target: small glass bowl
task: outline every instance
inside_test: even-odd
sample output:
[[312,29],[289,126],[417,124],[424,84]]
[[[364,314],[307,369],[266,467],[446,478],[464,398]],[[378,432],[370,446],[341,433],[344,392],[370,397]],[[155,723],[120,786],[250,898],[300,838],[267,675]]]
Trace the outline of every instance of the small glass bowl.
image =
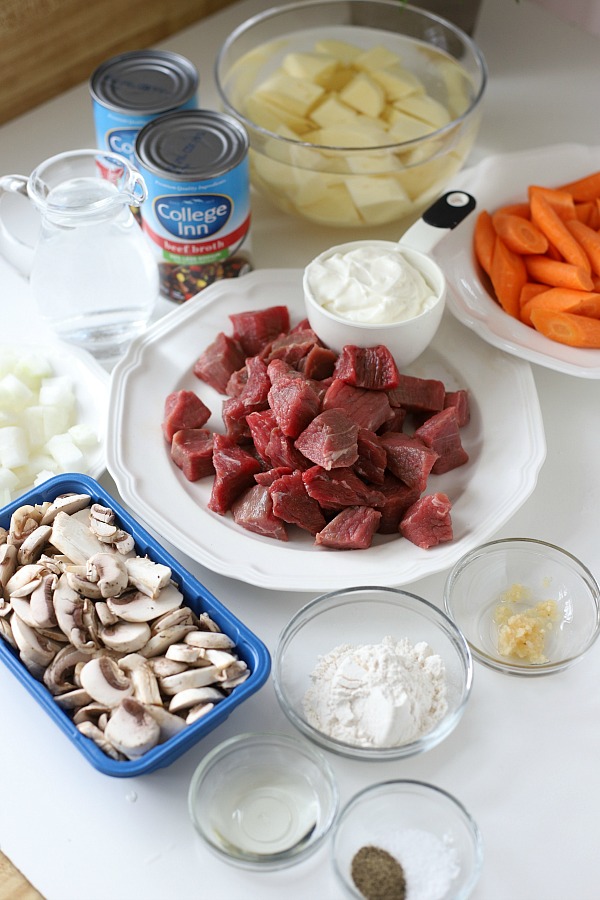
[[[544,675],[564,670],[582,658],[600,634],[600,587],[585,565],[567,551],[544,541],[526,538],[509,538],[486,543],[469,552],[458,561],[447,578],[444,594],[445,610],[465,635],[475,659],[489,667],[505,673],[519,675]],[[504,656],[498,651],[499,627],[496,621],[496,610],[516,615],[526,614],[538,604],[550,600],[556,604],[555,613],[546,622],[547,626],[541,639],[544,661],[531,661],[519,655]],[[535,636],[528,637],[525,632],[518,648],[519,654],[526,651]],[[514,629],[524,621],[514,619]]]
[[[456,625],[439,609],[424,599],[400,589],[374,586],[365,586],[336,591],[318,597],[303,607],[289,622],[280,636],[273,663],[273,679],[276,696],[286,716],[302,733],[324,748],[337,754],[357,759],[380,761],[409,757],[431,749],[442,741],[453,731],[463,714],[472,687],[472,660],[468,646]],[[347,644],[355,646],[380,643],[387,635],[397,640],[405,638],[413,645],[424,642],[441,657],[445,670],[447,709],[444,715],[430,731],[409,742],[390,746],[359,746],[334,738],[313,726],[308,720],[304,707],[304,698],[312,683],[311,676],[320,658],[327,655],[337,646]]]
[[333,835],[332,852],[335,871],[348,896],[364,900],[365,894],[358,890],[352,876],[352,861],[362,847],[371,846],[385,850],[397,859],[403,869],[408,897],[418,884],[423,886],[423,896],[433,896],[424,889],[430,879],[436,879],[438,900],[467,900],[481,874],[483,850],[481,833],[475,821],[459,801],[441,788],[415,780],[394,780],[373,785],[355,795],[340,813]]
[[204,758],[193,775],[188,794],[188,810],[196,831],[218,857],[243,868],[263,870],[280,869],[304,860],[320,847],[330,830],[338,810],[338,792],[332,771],[321,753],[308,743],[283,734],[263,733],[245,733],[222,742]]
[[[389,348],[397,365],[401,369],[416,360],[425,350],[434,338],[440,324],[445,306],[446,285],[443,272],[430,256],[417,250],[389,241],[370,240],[346,243],[332,247],[320,254],[304,269],[303,290],[306,314],[312,328],[327,346],[339,353],[345,345],[349,344],[360,347],[371,347],[382,344]],[[343,254],[364,246],[373,248],[385,259],[386,253],[396,253],[400,250],[406,262],[421,272],[436,298],[432,306],[419,314],[402,321],[374,324],[354,321],[342,317],[327,309],[317,300],[311,287],[311,272],[322,260],[339,253]]]

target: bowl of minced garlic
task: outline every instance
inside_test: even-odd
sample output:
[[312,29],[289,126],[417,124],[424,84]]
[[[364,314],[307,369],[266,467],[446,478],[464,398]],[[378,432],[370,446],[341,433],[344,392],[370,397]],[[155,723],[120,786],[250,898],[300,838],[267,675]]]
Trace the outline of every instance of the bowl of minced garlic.
[[529,538],[511,538],[486,543],[472,550],[457,562],[447,578],[444,593],[445,610],[464,635],[475,659],[488,667],[510,674],[525,675],[542,675],[564,670],[584,656],[600,634],[600,587],[587,566],[567,551],[549,543]]

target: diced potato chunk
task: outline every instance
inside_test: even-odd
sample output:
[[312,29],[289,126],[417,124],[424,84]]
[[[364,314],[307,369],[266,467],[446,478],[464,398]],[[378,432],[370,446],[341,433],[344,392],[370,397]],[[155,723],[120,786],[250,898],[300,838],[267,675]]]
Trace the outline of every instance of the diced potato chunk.
[[386,97],[382,86],[365,73],[358,73],[339,94],[342,101],[359,112],[375,119],[379,117],[385,107]]
[[432,132],[433,128],[430,124],[401,112],[400,110],[396,110],[389,125],[389,136],[399,142],[414,140],[424,136]]
[[386,99],[392,101],[399,100],[415,92],[425,92],[424,86],[420,79],[413,73],[405,69],[400,65],[384,68],[370,71],[370,77],[382,87],[385,93]]
[[263,95],[257,93],[248,95],[245,105],[245,114],[253,121],[262,128],[275,133],[281,133],[280,125],[284,125],[291,130],[296,138],[311,129],[312,124],[306,117],[297,115],[290,110],[277,105],[271,102]]
[[401,100],[394,103],[394,109],[419,119],[429,124],[436,129],[443,127],[451,121],[450,115],[445,107],[440,103],[429,95],[424,94],[412,94]]
[[340,63],[332,56],[324,54],[305,52],[295,52],[287,54],[282,63],[283,68],[291,77],[312,81],[325,87]]
[[399,217],[409,212],[412,206],[412,202],[400,183],[393,177],[374,178],[366,176],[357,176],[347,179],[347,187],[351,197],[359,212],[366,223],[374,225],[384,223],[392,218]]
[[311,113],[311,119],[318,125],[322,127],[343,123],[347,123],[356,119],[357,112],[345,103],[336,92],[332,92],[325,97]]
[[356,69],[366,71],[370,71],[387,67],[401,65],[400,57],[394,52],[383,46],[375,46],[363,52],[352,61]]
[[256,93],[277,107],[281,107],[296,116],[305,117],[316,104],[325,91],[324,88],[307,80],[294,78],[285,72],[279,71],[274,73],[258,87]]
[[352,64],[355,59],[361,55],[361,49],[352,44],[340,40],[330,39],[324,39],[316,42],[315,47],[315,51],[329,55],[346,64]]

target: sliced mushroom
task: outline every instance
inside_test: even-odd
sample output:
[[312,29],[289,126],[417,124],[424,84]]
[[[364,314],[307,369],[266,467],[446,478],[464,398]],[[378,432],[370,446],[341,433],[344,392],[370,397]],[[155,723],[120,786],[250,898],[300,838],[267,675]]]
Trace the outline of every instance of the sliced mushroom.
[[63,511],[58,511],[53,521],[50,542],[58,551],[68,557],[71,562],[80,565],[85,565],[90,557],[98,553],[105,552],[103,546],[90,531],[86,523],[75,515],[70,515]]
[[194,618],[192,611],[188,606],[180,606],[152,620],[151,627],[152,634],[156,634],[172,626],[185,625],[191,625],[195,627]]
[[54,590],[58,582],[58,577],[54,574],[50,573],[43,576],[40,583],[30,595],[29,602],[31,616],[36,627],[41,628],[51,628],[57,625],[57,620],[53,602],[53,596]]
[[234,641],[227,635],[221,632],[214,632],[197,630],[186,635],[184,642],[197,648],[226,650],[231,649],[235,646]]
[[161,691],[168,696],[172,696],[183,690],[200,687],[213,684],[219,680],[221,670],[214,666],[189,669],[180,674],[164,677],[159,680]]
[[209,614],[204,612],[198,617],[199,629],[214,632],[220,632],[221,629],[219,627],[212,619]]
[[81,649],[92,649],[96,646],[87,629],[84,619],[84,599],[68,585],[65,575],[61,575],[54,590],[53,600],[58,626],[69,639],[74,646]]
[[69,644],[60,649],[46,669],[43,678],[44,683],[53,695],[64,693],[73,689],[74,685],[73,673],[77,664],[88,662],[92,657],[92,651],[87,651],[76,648]]
[[167,587],[160,591],[157,597],[153,598],[140,591],[118,597],[109,598],[107,602],[109,609],[120,618],[130,622],[148,622],[164,614],[180,607],[183,601],[183,595],[174,584],[170,583]]
[[0,635],[13,649],[18,650],[18,646],[14,638],[10,622],[10,618],[6,618],[2,617],[4,618],[0,618]]
[[189,666],[199,664],[209,665],[209,661],[206,660],[205,649],[192,646],[185,643],[175,643],[168,647],[165,654],[166,658],[176,661],[184,663]]
[[121,653],[131,653],[137,651],[147,644],[151,636],[148,624],[144,622],[136,622],[118,621],[114,624],[108,625],[100,625],[99,630],[99,638],[106,647]]
[[110,757],[116,760],[121,760],[123,756],[110,740],[107,739],[106,734],[91,721],[85,720],[76,725],[78,729],[85,737],[91,738],[100,749]]
[[30,534],[37,528],[40,523],[40,513],[34,506],[25,504],[14,511],[11,516],[7,541],[18,549],[26,538]]
[[7,594],[11,596],[28,596],[38,585],[41,581],[42,576],[44,572],[43,566],[36,564],[30,564],[19,567],[8,581],[5,589]]
[[134,695],[137,700],[145,705],[163,705],[157,678],[148,664],[144,666],[139,666],[134,668],[131,672],[131,679],[133,686]]
[[104,736],[118,750],[129,759],[136,759],[142,756],[154,747],[158,743],[160,736],[160,726],[154,717],[137,700],[130,698],[125,698],[113,712],[104,731]]
[[82,688],[79,687],[67,692],[55,696],[55,701],[62,709],[69,710],[77,709],[86,705],[92,701],[92,697]]
[[147,557],[138,557],[127,558],[125,562],[131,583],[140,591],[155,599],[156,599],[161,591],[169,584],[172,574],[170,567],[163,564],[154,562]]
[[148,657],[148,663],[157,677],[163,677],[180,673],[184,671],[189,667],[186,664],[169,659],[165,656]]
[[10,544],[5,543],[0,546],[0,584],[2,592],[6,587],[7,583],[11,579],[15,572],[17,567],[17,548]]
[[112,509],[97,502],[90,505],[90,525],[92,520],[110,524],[113,524],[115,520],[115,514]]
[[146,645],[139,651],[147,658],[164,655],[171,644],[182,640],[185,636],[194,626],[192,625],[181,625],[177,626],[172,626],[152,636]]
[[20,652],[30,660],[45,668],[52,660],[60,648],[57,644],[42,637],[32,628],[23,621],[18,615],[13,613],[11,620],[11,626],[13,635]]
[[85,575],[75,571],[67,569],[65,573],[67,582],[72,589],[82,596],[94,600],[98,600],[102,598],[100,586],[96,583],[89,581]]
[[110,609],[105,601],[100,601],[95,603],[96,612],[100,623],[105,626],[116,624],[119,620],[119,619]]
[[132,695],[133,689],[131,681],[114,660],[103,655],[92,659],[83,666],[80,673],[81,686],[87,691],[92,699],[109,707],[115,707],[126,697]]
[[209,686],[193,688],[183,690],[174,695],[169,704],[169,711],[175,713],[192,707],[198,704],[209,702],[213,704],[218,703],[226,697],[219,689]]
[[91,517],[90,518],[89,526],[92,533],[96,535],[101,542],[111,543],[118,531],[117,526],[111,523]]
[[222,670],[226,669],[232,665],[238,662],[237,657],[226,651],[221,650],[207,649],[205,652],[205,658],[213,665]]
[[183,730],[186,726],[185,720],[179,716],[168,711],[162,706],[147,706],[147,710],[158,723],[160,730],[159,743],[163,743]]
[[73,716],[73,722],[77,725],[87,721],[94,723],[103,730],[102,726],[98,724],[102,716],[110,712],[110,708],[93,700],[92,702],[78,709]]
[[29,599],[24,597],[14,596],[16,597],[11,598],[11,606],[14,611],[25,624],[34,629],[36,628],[36,623],[31,613]]
[[42,553],[47,544],[52,531],[51,525],[40,525],[30,533],[23,541],[18,550],[18,561],[20,565],[25,565],[30,564],[36,561]]
[[52,524],[59,511],[69,515],[87,507],[91,499],[90,495],[86,494],[68,493],[66,494],[57,496],[50,504],[45,511],[39,524],[43,525]]
[[214,703],[200,703],[191,708],[188,713],[185,720],[187,725],[191,725],[214,709]]
[[115,598],[127,588],[129,580],[127,570],[123,561],[113,554],[104,551],[93,555],[87,560],[86,569],[87,578],[91,581],[97,583],[103,599]]

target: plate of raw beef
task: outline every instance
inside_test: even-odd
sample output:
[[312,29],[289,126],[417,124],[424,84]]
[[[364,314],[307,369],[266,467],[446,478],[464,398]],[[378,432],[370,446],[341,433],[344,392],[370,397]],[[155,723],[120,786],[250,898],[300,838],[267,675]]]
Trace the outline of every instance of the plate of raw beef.
[[[447,313],[432,344],[417,361],[400,374],[400,383],[386,391],[346,387],[356,373],[356,360],[337,362],[339,378],[331,375],[331,354],[300,349],[304,315],[301,270],[262,270],[215,284],[150,327],[131,347],[113,371],[107,441],[107,465],[125,502],[164,538],[208,569],[270,590],[315,591],[372,583],[389,586],[404,585],[452,565],[467,551],[492,536],[526,500],[534,488],[547,451],[541,414],[530,365],[481,342]],[[286,310],[276,330],[295,331],[293,352],[283,337],[268,364],[254,361],[253,331],[240,357],[237,330],[244,322],[257,323],[249,314],[275,307]],[[460,437],[444,463],[437,430],[405,391],[440,391],[437,420],[460,420]],[[393,482],[395,499],[400,489],[408,492],[402,515],[412,518],[401,530],[387,495]],[[443,525],[439,532],[422,526],[439,514]],[[268,376],[269,403],[256,402]],[[421,448],[416,475],[413,450],[417,442]],[[436,453],[428,453],[423,441],[433,439]],[[310,495],[298,511],[299,494]],[[295,378],[302,374],[300,394]]]

